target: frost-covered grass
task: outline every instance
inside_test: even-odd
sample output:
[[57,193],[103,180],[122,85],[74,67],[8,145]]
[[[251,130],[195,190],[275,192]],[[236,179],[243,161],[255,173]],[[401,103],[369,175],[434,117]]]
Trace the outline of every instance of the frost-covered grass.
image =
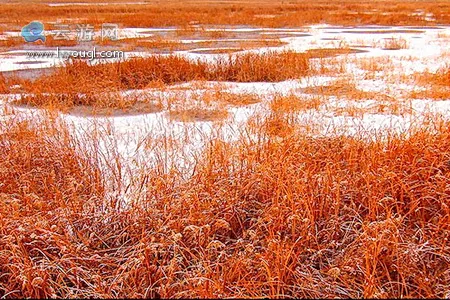
[[136,104],[136,98],[128,99],[119,95],[121,91],[132,89],[141,89],[157,85],[166,85],[197,80],[208,81],[253,82],[276,82],[304,77],[310,72],[308,55],[303,53],[285,52],[258,53],[248,53],[230,56],[210,62],[205,62],[198,60],[193,61],[187,58],[179,56],[153,56],[145,58],[136,58],[119,62],[91,65],[85,62],[78,61],[65,65],[49,75],[42,76],[35,80],[29,80],[21,83],[29,95],[22,97],[19,103],[41,107],[70,108],[77,105],[85,105],[89,106],[121,108]]
[[[349,28],[326,25],[298,26],[325,20],[337,24],[396,24],[423,25],[445,20],[446,4],[422,3],[420,13],[415,2],[372,3],[320,2],[285,4],[282,11],[277,3],[241,4],[191,4],[131,5],[111,4],[95,6],[65,3],[61,6],[37,5],[31,13],[51,22],[55,13],[83,18],[95,11],[96,21],[122,13],[112,23],[123,22],[127,32],[149,36],[166,31],[178,38],[176,43],[162,39],[148,44],[174,53],[167,54],[130,53],[125,61],[90,65],[81,61],[55,68],[53,72],[32,79],[5,73],[0,79],[0,296],[15,298],[199,297],[220,298],[351,297],[355,298],[450,297],[449,195],[450,165],[450,110],[448,28],[369,27]],[[262,34],[260,26],[281,27],[263,30],[276,36],[277,50],[261,43],[253,46],[262,48],[232,54],[214,53],[215,47],[197,38],[232,40],[235,36]],[[2,54],[0,70],[15,70],[26,60],[19,51]],[[201,15],[208,27],[187,24]],[[20,6],[5,3],[0,10],[20,10]],[[127,37],[125,44],[142,43],[141,38]],[[193,44],[212,47],[195,53]],[[40,65],[46,66],[56,61],[47,60]]]
[[[157,163],[134,172],[130,185],[109,190],[112,182],[120,182],[121,170],[116,144],[106,145],[112,160],[104,157],[97,139],[90,140],[91,147],[85,148],[90,137],[73,135],[61,119],[39,122],[13,120],[3,123],[1,128],[0,197],[0,271],[0,294],[15,297],[209,297],[448,297],[450,248],[447,242],[449,209],[448,184],[450,147],[448,123],[435,121],[434,125],[411,129],[407,135],[390,134],[382,139],[361,131],[359,137],[313,137],[304,135],[289,114],[278,112],[265,119],[256,119],[239,129],[239,141],[229,142],[220,138],[205,139],[207,146],[194,158],[195,166],[188,175],[167,165],[164,154],[180,140],[146,141],[154,147],[147,151],[162,154]],[[133,189],[126,203],[120,196],[120,191]]]

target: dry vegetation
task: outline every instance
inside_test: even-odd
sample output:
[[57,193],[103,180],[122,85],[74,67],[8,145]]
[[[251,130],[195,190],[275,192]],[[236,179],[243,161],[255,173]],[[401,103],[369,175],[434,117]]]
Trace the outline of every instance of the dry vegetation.
[[[419,130],[408,137],[397,136],[370,142],[356,138],[312,138],[286,131],[287,126],[296,127],[285,118],[269,117],[266,124],[248,129],[259,137],[255,140],[243,138],[236,145],[214,139],[187,181],[174,172],[161,174],[156,167],[140,175],[148,196],[125,207],[105,195],[103,181],[108,179],[100,170],[97,160],[89,155],[62,125],[11,123],[2,126],[1,145],[1,187],[0,294],[10,297],[322,297],[448,297],[450,283],[449,208],[450,137],[448,124],[441,124],[437,131]],[[274,122],[285,129],[282,139],[272,140]]]
[[342,77],[334,81],[327,85],[323,85],[315,86],[311,85],[301,90],[305,93],[325,97],[331,97],[346,98],[352,100],[380,99],[384,96],[378,93],[365,91],[358,87],[357,86],[355,81],[350,78],[346,77]]
[[409,95],[412,99],[426,99],[443,100],[447,100],[450,96],[450,75],[449,68],[450,67],[446,66],[433,73],[429,72],[418,73],[413,76],[414,82],[418,86],[423,88],[417,91],[417,90],[411,92]]
[[[112,43],[118,46],[133,49],[137,47],[148,49],[177,49],[181,50],[190,46],[176,42],[178,39],[188,37],[222,40],[219,44],[228,43],[230,47],[236,47],[237,41],[225,41],[234,37],[235,33],[218,30],[212,31],[204,29],[209,26],[249,26],[283,28],[288,27],[298,27],[311,24],[324,23],[339,25],[371,25],[393,25],[428,26],[448,23],[450,19],[450,4],[445,1],[416,1],[404,0],[388,2],[382,0],[357,2],[349,0],[334,2],[324,1],[268,1],[253,0],[247,1],[223,1],[219,2],[209,1],[151,1],[145,4],[124,4],[113,0],[107,5],[96,5],[94,0],[92,5],[78,5],[52,6],[41,1],[27,1],[25,6],[23,0],[5,2],[0,8],[0,20],[1,28],[19,31],[22,26],[33,20],[43,21],[46,28],[52,29],[57,21],[72,25],[77,23],[90,24],[98,30],[103,22],[118,24],[122,27],[152,27],[161,28],[174,26],[178,29],[168,35],[158,36],[154,39],[127,39]],[[268,35],[261,32],[255,35],[252,42],[246,42],[250,37],[242,37],[240,48],[254,48],[264,42],[268,46],[282,45],[277,35]],[[0,48],[22,47],[24,43],[21,38],[11,37],[5,40],[0,40]],[[50,35],[45,46],[74,46],[75,41],[54,40]],[[387,30],[373,31],[373,33],[394,33],[399,31]],[[416,33],[421,31],[416,29],[409,29],[404,32]],[[433,18],[427,19],[426,14],[431,14]],[[95,41],[101,46],[106,43]],[[31,4],[33,9],[28,9]]]
[[[36,1],[32,4],[34,9],[29,11],[28,6],[20,5],[21,1],[3,4],[0,9],[0,24],[20,26],[30,20],[41,20],[47,23],[60,19],[71,20],[81,20],[87,24],[118,23],[128,27],[159,27],[176,26],[186,29],[193,24],[210,25],[250,25],[268,27],[281,27],[300,26],[319,22],[331,24],[354,25],[356,19],[359,25],[371,24],[386,25],[432,25],[442,23],[448,23],[450,18],[450,4],[446,1],[416,1],[402,0],[391,2],[381,0],[373,1],[361,1],[357,2],[349,0],[336,2],[324,1],[269,1],[252,0],[248,1],[223,1],[219,2],[207,1],[166,1],[162,2],[151,1],[144,5],[139,4],[135,5],[117,3],[108,5],[82,5],[52,6]],[[424,17],[427,12],[433,14],[435,20],[428,20]],[[418,15],[417,10],[424,11]]]
[[230,40],[225,39],[192,41],[187,43],[165,37],[156,37],[154,38],[131,38],[123,39],[119,42],[106,40],[102,41],[98,39],[95,41],[96,45],[105,46],[114,46],[125,51],[137,50],[158,53],[163,53],[177,51],[189,51],[195,53],[230,53],[244,50],[257,49],[263,47],[279,47],[287,44],[277,39],[268,39],[248,40],[244,39]]
[[170,94],[160,101],[165,103],[164,107],[167,107],[170,119],[184,122],[207,121],[218,121],[226,119],[229,115],[228,108],[235,107],[245,106],[261,102],[261,97],[252,93],[233,93],[229,92],[224,88],[219,85],[216,87],[202,92],[186,94],[186,91],[182,91]]
[[407,41],[403,38],[387,38],[389,39],[385,39],[382,44],[382,48],[386,50],[394,50],[407,49],[408,47]]
[[273,82],[299,78],[308,74],[309,70],[309,64],[308,55],[302,53],[286,52],[279,53],[269,52],[265,54],[255,54],[251,53],[234,55],[227,58],[217,60],[213,63],[207,63],[199,60],[194,61],[178,56],[153,56],[146,58],[139,58],[113,63],[91,65],[83,61],[76,61],[58,69],[52,74],[41,77],[34,81],[23,82],[23,85],[30,94],[22,97],[18,103],[42,107],[69,108],[79,105],[84,105],[102,107],[127,107],[136,103],[136,99],[124,99],[119,92],[126,89],[140,89],[155,85],[156,83],[169,84],[199,80],[243,82],[256,82],[260,81]]
[[[426,90],[408,94],[408,98],[450,99],[450,72],[447,66],[437,72],[395,76],[394,58],[386,56],[359,59],[351,56],[362,51],[341,45],[337,48],[311,49],[302,53],[293,52],[235,53],[209,61],[189,59],[180,55],[157,55],[109,63],[92,64],[77,60],[31,80],[0,73],[1,110],[0,123],[0,298],[390,298],[450,298],[450,123],[434,115],[419,121],[406,132],[371,132],[358,129],[353,136],[335,134],[319,135],[298,118],[311,112],[350,117],[380,114],[413,116],[411,103],[384,92],[375,92],[356,81],[403,76]],[[286,27],[317,23],[349,25],[433,25],[450,21],[450,4],[446,1],[271,1],[171,1],[130,4],[49,6],[45,4],[15,1],[0,5],[0,24],[19,27],[35,18],[49,24],[57,19],[74,20],[89,24],[118,23],[124,27],[178,27],[174,33],[178,39],[194,35],[220,40],[233,34],[225,31],[206,32],[202,25],[240,25]],[[128,140],[109,123],[92,122],[80,133],[61,111],[87,116],[157,113],[168,123],[162,135],[152,130],[141,140],[134,136]],[[130,49],[145,48],[157,51],[192,50],[202,47],[213,47],[212,53],[270,46],[284,45],[276,34],[272,40],[202,41],[187,45],[174,38],[128,39],[121,45]],[[233,140],[220,135],[222,127],[231,126],[232,108],[262,108],[233,129]],[[263,82],[283,86],[276,93],[236,92],[226,84]],[[123,143],[137,143],[143,157],[131,156],[133,168],[122,163]],[[404,38],[391,38],[374,45],[391,51],[410,47]],[[12,112],[18,107],[2,103],[9,93],[18,93],[9,104],[45,108],[32,115]],[[193,162],[184,168],[166,158],[179,150]],[[308,85],[285,91],[282,81],[293,79]],[[24,42],[16,38],[0,40],[0,47],[13,48]],[[48,39],[45,46],[72,46],[71,42]],[[132,183],[125,185],[125,168],[132,169]],[[349,74],[346,67],[352,62],[362,74]],[[211,136],[201,131],[202,125],[211,125]],[[313,82],[321,74],[335,79]],[[114,44],[97,40],[97,44],[108,47]],[[424,19],[425,13],[433,13],[434,20]],[[173,125],[183,128],[174,135]],[[396,33],[381,29],[380,34]]]
[[275,95],[273,99],[270,103],[271,110],[275,113],[282,113],[280,114],[298,112],[311,109],[318,109],[323,102],[320,96],[304,97],[300,97],[294,94],[289,94],[285,96],[283,95]]

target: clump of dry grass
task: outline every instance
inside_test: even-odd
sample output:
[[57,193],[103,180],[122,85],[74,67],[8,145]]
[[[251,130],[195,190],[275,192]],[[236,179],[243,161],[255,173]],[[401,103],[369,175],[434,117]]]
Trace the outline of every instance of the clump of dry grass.
[[441,68],[436,72],[432,73],[430,72],[420,73],[416,73],[414,77],[414,83],[424,88],[424,89],[417,91],[416,90],[409,93],[409,97],[413,99],[425,99],[445,100],[450,99],[450,76],[449,65]]
[[308,56],[303,53],[297,53],[289,51],[279,53],[271,52],[261,54],[253,53],[249,53],[231,56],[227,59],[221,59],[217,60],[209,77],[207,80],[234,81],[241,82],[274,82],[299,78],[307,75],[309,71],[309,61]]
[[391,38],[387,39],[384,39],[381,47],[385,50],[395,50],[406,49],[408,48],[408,44],[406,40],[403,38]]
[[0,73],[0,94],[8,94],[16,92],[23,90],[23,85],[27,83],[24,82],[26,81],[21,78],[17,76],[13,75],[7,76],[3,75],[3,73]]
[[[449,293],[450,277],[448,270],[450,250],[447,240],[450,230],[448,219],[450,214],[448,192],[450,148],[449,126],[444,124],[433,132],[419,129],[408,137],[391,136],[386,140],[366,140],[349,137],[310,137],[286,133],[274,140],[263,128],[275,119],[269,118],[263,126],[250,128],[257,138],[243,138],[233,145],[216,138],[210,141],[191,176],[185,180],[176,172],[161,173],[161,168],[148,169],[144,176],[147,197],[124,208],[105,198],[96,162],[82,155],[78,144],[72,144],[70,139],[52,138],[54,134],[60,135],[63,130],[35,129],[26,124],[10,126],[1,135],[2,151],[0,198],[0,263],[0,294],[12,297],[330,297],[445,297]],[[286,125],[295,125],[286,119]]]
[[[164,38],[156,38],[151,39],[135,38],[131,38],[122,40],[122,47],[127,49],[127,47],[132,49],[143,48],[149,50],[172,51],[182,50],[186,50],[186,45],[178,41],[172,40],[162,39]],[[109,41],[103,41],[100,43],[114,43]]]
[[212,89],[195,93],[187,93],[183,90],[170,94],[162,101],[166,103],[169,117],[173,120],[188,122],[199,121],[217,121],[226,119],[229,116],[228,109],[230,107],[244,106],[258,103],[262,100],[260,96],[250,93],[232,93],[225,90],[224,91],[220,85]]
[[[92,196],[100,197],[102,193],[102,187],[99,170],[94,169],[90,161],[81,157],[76,151],[74,143],[65,127],[59,126],[33,125],[26,121],[14,123],[10,126],[10,121],[6,121],[1,128],[1,149],[3,158],[1,171],[2,193],[14,194],[15,199],[23,204],[36,202],[38,206],[44,210],[51,209],[55,202],[63,201],[65,205],[69,207],[78,205],[75,200],[83,201]],[[73,197],[70,202],[65,196]]]
[[372,74],[376,72],[380,72],[387,69],[390,70],[394,69],[393,63],[391,58],[388,56],[383,56],[379,57],[371,57],[367,58],[359,59],[356,60],[356,64],[363,70],[368,71],[368,74]]
[[30,95],[22,97],[21,103],[38,106],[67,107],[82,105],[104,107],[125,107],[135,104],[124,100],[120,95],[120,91],[128,89],[139,89],[152,86],[156,83],[165,84],[171,84],[196,80],[247,82],[264,81],[271,82],[297,78],[307,75],[309,71],[308,57],[301,53],[287,52],[278,53],[271,52],[263,54],[247,54],[231,55],[227,58],[219,59],[213,63],[207,63],[199,60],[194,61],[178,56],[153,56],[112,63],[91,65],[83,61],[75,61],[58,69],[50,75],[46,75],[24,85]]
[[32,124],[26,121],[7,121],[0,126],[0,153],[2,157],[0,164],[0,234],[2,238],[0,242],[0,271],[2,275],[0,282],[0,294],[12,297],[54,297],[68,292],[77,275],[83,272],[81,266],[77,266],[76,257],[83,252],[82,248],[85,242],[95,243],[93,239],[86,235],[86,230],[104,200],[103,179],[99,169],[91,159],[78,151],[77,146],[64,126],[41,124]]
[[317,96],[307,97],[301,97],[292,93],[287,95],[282,95],[276,94],[270,103],[270,107],[273,112],[278,113],[293,113],[313,109],[318,109],[323,102],[324,101]]
[[123,94],[119,91],[105,92],[98,92],[90,91],[83,94],[74,92],[53,94],[46,93],[28,94],[22,94],[19,99],[13,100],[12,103],[21,106],[39,107],[51,110],[55,109],[67,113],[82,115],[95,115],[99,116],[140,114],[145,113],[153,113],[161,111],[164,107],[159,99],[152,99],[147,97],[135,94]]
[[428,83],[429,83],[443,87],[450,87],[450,66],[447,65],[446,67],[440,68],[437,72],[432,74],[428,73],[422,74],[424,75],[420,78],[419,76],[419,80],[423,83],[427,82]]
[[261,97],[257,95],[250,93],[233,93],[225,91],[219,90],[214,92],[213,97],[219,101],[227,105],[236,106],[242,106],[254,104],[261,102]]

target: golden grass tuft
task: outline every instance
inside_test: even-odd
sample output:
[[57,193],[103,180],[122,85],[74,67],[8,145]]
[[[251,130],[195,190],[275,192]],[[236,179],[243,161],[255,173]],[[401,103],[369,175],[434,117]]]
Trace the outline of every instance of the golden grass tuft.
[[387,50],[394,50],[407,49],[408,47],[408,42],[403,38],[391,38],[387,39],[384,39],[382,43],[382,49]]
[[104,64],[91,65],[83,61],[74,61],[63,67],[57,68],[55,72],[24,84],[29,94],[23,97],[18,103],[43,107],[69,108],[79,105],[120,108],[134,105],[119,95],[121,91],[129,89],[140,89],[154,86],[155,83],[164,84],[170,84],[200,80],[207,81],[222,81],[245,82],[266,81],[273,82],[300,78],[307,75],[309,71],[309,60],[303,53],[285,52],[279,53],[269,52],[264,54],[256,54],[250,53],[233,55],[219,59],[212,63],[203,62],[199,60],[194,61],[178,56],[154,56]]

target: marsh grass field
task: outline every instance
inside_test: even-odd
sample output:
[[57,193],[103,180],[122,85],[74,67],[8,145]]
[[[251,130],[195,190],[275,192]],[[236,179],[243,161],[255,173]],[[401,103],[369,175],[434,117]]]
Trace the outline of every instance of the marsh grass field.
[[[0,298],[450,298],[450,5],[448,1],[295,1],[235,0],[217,1],[10,1],[0,4]],[[58,25],[91,24],[96,35],[90,42],[56,38]],[[84,51],[95,47],[100,51],[123,51],[125,57],[106,59],[62,59],[51,54],[57,51]],[[25,42],[20,28],[35,20],[44,25],[45,41]],[[119,25],[117,40],[100,39],[99,30],[104,23]]]

